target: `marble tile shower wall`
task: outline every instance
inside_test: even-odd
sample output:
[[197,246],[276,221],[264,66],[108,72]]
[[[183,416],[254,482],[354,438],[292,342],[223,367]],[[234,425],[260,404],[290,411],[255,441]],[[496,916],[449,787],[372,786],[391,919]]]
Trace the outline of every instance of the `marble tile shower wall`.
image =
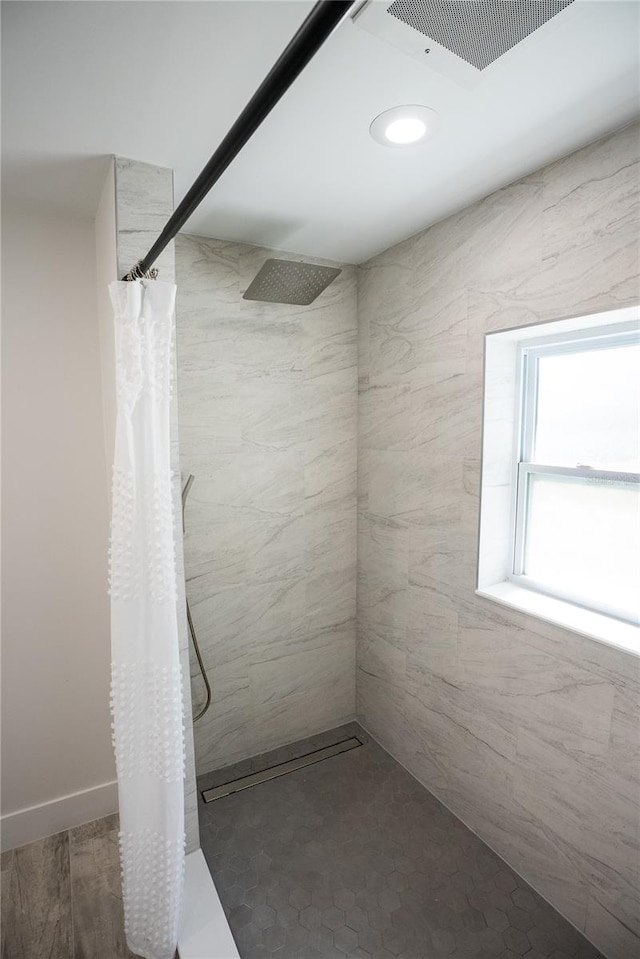
[[[355,713],[357,318],[355,268],[348,266],[317,302],[306,308],[243,301],[242,294],[272,251],[224,241],[180,235],[176,239],[178,392],[181,470],[196,475],[187,505],[185,547],[188,597],[212,687],[213,707],[194,728],[197,769],[199,774],[342,723]],[[194,710],[204,701],[204,689],[192,655]]]
[[639,266],[640,205],[639,128],[633,125],[497,193],[369,261],[359,271],[359,379],[357,707],[359,720],[381,743],[612,959],[627,959],[640,953],[640,730],[640,660],[474,596],[480,472],[483,343],[484,332],[637,303],[640,297]]

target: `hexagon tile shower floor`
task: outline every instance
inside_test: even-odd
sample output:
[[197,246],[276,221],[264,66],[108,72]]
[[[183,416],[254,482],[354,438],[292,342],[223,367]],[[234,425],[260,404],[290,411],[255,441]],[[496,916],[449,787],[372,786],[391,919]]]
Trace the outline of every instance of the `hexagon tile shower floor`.
[[454,959],[604,959],[601,954],[490,849],[355,723],[200,777],[199,786],[204,790],[357,734],[366,745],[200,807],[201,843],[243,959],[438,959],[445,956]]

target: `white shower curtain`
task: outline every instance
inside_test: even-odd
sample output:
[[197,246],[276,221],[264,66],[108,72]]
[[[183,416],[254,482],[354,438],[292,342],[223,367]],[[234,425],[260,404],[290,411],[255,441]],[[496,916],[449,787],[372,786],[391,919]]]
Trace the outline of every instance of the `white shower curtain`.
[[112,722],[118,781],[125,931],[130,951],[147,959],[172,959],[176,949],[182,894],[184,862],[184,813],[183,802],[184,752],[182,688],[178,640],[169,422],[175,286],[155,280],[111,283],[110,293],[114,311],[116,356],[117,418],[114,465],[110,567],[112,667]]

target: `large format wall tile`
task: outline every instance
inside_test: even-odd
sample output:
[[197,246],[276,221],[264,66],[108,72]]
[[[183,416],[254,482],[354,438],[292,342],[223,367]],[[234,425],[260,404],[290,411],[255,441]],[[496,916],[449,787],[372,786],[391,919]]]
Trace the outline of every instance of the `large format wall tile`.
[[[203,773],[349,720],[355,711],[357,331],[356,270],[348,266],[312,306],[302,307],[245,301],[241,296],[271,251],[224,241],[179,235],[176,242],[178,289],[178,392],[182,473],[195,475],[186,510],[185,552],[188,593],[199,641],[212,686],[212,708],[194,728],[198,772]],[[203,702],[204,688],[193,655],[191,669],[195,707]]]
[[[481,442],[483,337],[488,332],[639,302],[640,202],[639,128],[633,125],[491,196],[363,265],[359,270],[358,631],[357,654],[357,707],[361,722],[417,776],[612,959],[626,959],[640,951],[639,903],[640,897],[640,659],[475,597]],[[506,478],[495,476],[495,496],[504,495]]]

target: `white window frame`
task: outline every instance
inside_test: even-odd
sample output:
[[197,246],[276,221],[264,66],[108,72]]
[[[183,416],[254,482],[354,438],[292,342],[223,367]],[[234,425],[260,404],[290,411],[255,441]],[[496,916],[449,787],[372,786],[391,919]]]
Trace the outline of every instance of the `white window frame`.
[[529,488],[531,475],[566,477],[568,481],[594,482],[624,487],[640,485],[640,473],[626,472],[593,468],[587,464],[580,464],[573,468],[548,465],[533,460],[535,438],[538,383],[538,360],[543,357],[640,344],[640,334],[635,323],[623,323],[582,331],[538,338],[519,343],[517,356],[518,372],[518,414],[519,434],[516,446],[518,457],[514,465],[512,538],[513,550],[509,579],[519,585],[628,622],[639,623],[638,616],[629,611],[613,607],[594,599],[589,603],[583,598],[536,581],[524,573]]
[[[585,606],[582,599],[550,595],[543,585],[519,579],[515,564],[515,542],[517,511],[518,475],[527,467],[518,467],[519,463],[531,463],[523,458],[523,378],[521,357],[523,349],[558,348],[562,342],[567,350],[575,350],[577,340],[582,350],[586,340],[594,339],[594,348],[600,348],[606,336],[617,336],[621,332],[640,337],[640,307],[636,305],[593,314],[546,320],[534,325],[498,329],[484,334],[484,378],[481,476],[476,594],[484,599],[574,632],[590,639],[640,657],[640,625]],[[587,478],[608,483],[607,471],[590,471]],[[616,473],[616,477],[626,482],[627,475]],[[548,467],[562,472],[563,467]],[[531,464],[544,467],[548,464]]]

